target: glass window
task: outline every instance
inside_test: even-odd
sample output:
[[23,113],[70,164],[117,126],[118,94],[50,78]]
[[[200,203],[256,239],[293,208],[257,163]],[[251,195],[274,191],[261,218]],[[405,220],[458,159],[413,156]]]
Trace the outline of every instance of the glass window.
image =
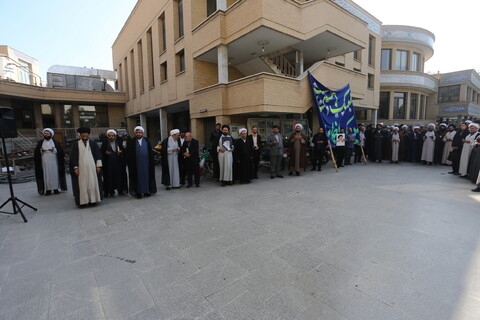
[[354,52],[354,59],[361,61],[361,50],[357,50],[355,51]]
[[16,100],[12,100],[12,107],[14,111],[14,115],[17,129],[34,129],[35,127],[33,107],[32,103],[28,101]]
[[61,109],[62,113],[61,122],[62,120],[62,127],[68,128],[72,128],[73,127],[72,112],[72,105],[63,105],[63,109]]
[[396,92],[394,94],[394,99],[393,118],[396,119],[404,119],[405,117],[405,103],[406,93]]
[[439,87],[438,92],[438,103],[453,102],[459,102],[460,94],[460,85],[452,85],[454,86],[449,86]]
[[425,119],[426,109],[426,96],[422,95],[421,94],[420,103],[420,110],[419,119]]
[[216,0],[207,0],[207,16],[209,16],[214,13],[217,9],[217,7]]
[[369,45],[368,60],[368,64],[374,66],[375,64],[375,39],[374,37],[370,35],[369,38]]
[[368,87],[369,89],[373,89],[374,87],[374,74],[368,74]]
[[108,127],[108,110],[106,106],[79,105],[78,108],[80,123],[80,127]]
[[185,61],[184,50],[182,50],[176,54],[176,73],[179,73],[185,71]]
[[17,60],[20,65],[20,67],[18,67],[19,79],[18,79],[20,83],[29,84],[31,84],[31,64],[21,60]]
[[390,70],[391,68],[391,49],[382,49],[381,54],[381,70]]
[[380,97],[379,114],[379,118],[384,119],[388,119],[389,111],[390,96],[390,92],[380,92]]
[[176,3],[177,15],[176,28],[178,28],[177,35],[175,39],[176,40],[184,36],[184,30],[183,11],[183,0],[177,0]]
[[411,71],[415,71],[419,72],[421,71],[420,58],[421,57],[420,54],[416,53],[413,53],[412,60],[412,66]]
[[410,119],[415,119],[417,118],[418,100],[418,94],[416,93],[411,93],[410,96]]
[[168,78],[167,62],[165,62],[160,65],[160,78],[161,82],[166,81]]
[[158,36],[159,34],[159,39],[160,53],[161,53],[166,50],[166,38],[165,19],[165,15],[164,12],[159,18],[158,25],[159,31]]
[[55,128],[55,119],[54,115],[53,106],[52,104],[41,104],[42,120],[42,124],[44,128]]
[[396,70],[408,70],[408,53],[410,52],[403,50],[397,50],[396,53]]

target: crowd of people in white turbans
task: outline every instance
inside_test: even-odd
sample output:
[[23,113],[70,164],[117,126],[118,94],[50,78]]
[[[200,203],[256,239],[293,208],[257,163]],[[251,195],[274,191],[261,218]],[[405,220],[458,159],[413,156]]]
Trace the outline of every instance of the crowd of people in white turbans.
[[[386,126],[381,123],[367,126],[360,124],[356,133],[350,128],[346,132],[341,129],[345,143],[334,148],[333,153],[338,168],[349,165],[362,162],[389,162],[395,164],[402,162],[416,162],[425,165],[443,165],[452,167],[450,174],[465,178],[478,185],[471,191],[480,192],[480,127],[478,123],[466,121],[458,125],[441,123],[438,127],[432,123],[425,126],[401,125]],[[111,129],[106,132],[106,139],[99,145],[89,138],[91,128],[78,128],[80,139],[72,144],[69,159],[69,169],[76,204],[80,207],[95,205],[105,197],[113,197],[116,193],[122,197],[129,193],[138,198],[148,197],[157,191],[154,156],[151,142],[144,135],[144,128],[138,125],[134,130],[135,136],[127,140],[126,146],[115,130]],[[328,159],[328,139],[322,127],[311,139],[304,134],[302,124],[295,124],[293,133],[285,140],[276,125],[266,137],[261,137],[256,127],[251,128],[251,133],[245,127],[239,130],[239,139],[234,139],[230,134],[230,126],[218,124],[210,136],[210,153],[213,165],[213,177],[223,186],[233,185],[238,180],[242,185],[258,178],[259,161],[268,154],[270,179],[283,178],[282,170],[285,165],[289,174],[298,176],[308,168],[308,151],[312,170],[321,171],[322,164]],[[161,143],[162,165],[162,183],[168,191],[173,188],[200,186],[200,149],[198,140],[194,139],[190,131],[175,129]],[[44,140],[38,142],[35,152],[35,169],[38,193],[42,195],[57,194],[66,188],[64,152],[61,144],[54,139],[54,131],[46,127],[43,131]],[[288,163],[285,163],[285,154],[288,147]]]
[[480,165],[480,123],[468,120],[457,125],[441,123],[438,127],[432,123],[425,126],[400,125],[386,126],[381,123],[375,125],[369,125],[364,131],[366,153],[370,161],[376,162],[389,161],[396,164],[400,161],[420,163],[424,165],[443,165],[452,167],[450,174],[468,179],[478,186],[471,191],[480,192],[480,179],[479,175]]

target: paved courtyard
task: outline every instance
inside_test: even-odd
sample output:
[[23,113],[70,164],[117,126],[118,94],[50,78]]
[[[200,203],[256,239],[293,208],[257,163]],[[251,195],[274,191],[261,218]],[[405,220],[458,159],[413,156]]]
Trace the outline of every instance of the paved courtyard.
[[[302,176],[271,180],[266,171],[252,184],[221,188],[211,181],[204,181],[200,188],[167,191],[162,188],[155,196],[140,200],[130,197],[107,199],[95,208],[77,209],[70,191],[57,196],[43,197],[36,195],[36,183],[15,184],[16,196],[39,208],[37,212],[23,208],[29,222],[24,224],[20,216],[0,215],[0,319],[105,319],[298,320],[395,320],[400,319],[453,320],[480,319],[480,195],[468,191],[474,186],[463,179],[447,174],[448,167],[385,163],[349,166],[337,173],[329,165],[321,172],[307,172]],[[8,185],[0,185],[0,202],[8,198]],[[160,171],[157,166],[157,184]]]

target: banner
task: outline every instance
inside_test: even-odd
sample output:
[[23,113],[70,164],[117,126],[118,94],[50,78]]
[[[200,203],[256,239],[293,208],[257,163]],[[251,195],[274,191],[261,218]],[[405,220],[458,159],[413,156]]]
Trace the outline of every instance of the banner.
[[[332,146],[336,146],[337,140],[337,135],[340,131],[340,128],[344,128],[346,133],[348,133],[348,128],[352,128],[354,135],[359,132],[355,115],[354,108],[351,97],[349,84],[340,90],[334,91],[329,89],[324,86],[309,73],[308,72],[309,77],[316,109],[320,124],[324,129],[327,136]],[[358,143],[357,139],[354,143]]]

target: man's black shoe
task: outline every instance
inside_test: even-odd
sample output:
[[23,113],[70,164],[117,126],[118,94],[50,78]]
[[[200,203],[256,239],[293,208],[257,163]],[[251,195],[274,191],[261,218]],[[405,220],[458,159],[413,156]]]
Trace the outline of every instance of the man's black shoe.
[[283,175],[281,175],[277,174],[276,177],[281,178],[283,178]]

